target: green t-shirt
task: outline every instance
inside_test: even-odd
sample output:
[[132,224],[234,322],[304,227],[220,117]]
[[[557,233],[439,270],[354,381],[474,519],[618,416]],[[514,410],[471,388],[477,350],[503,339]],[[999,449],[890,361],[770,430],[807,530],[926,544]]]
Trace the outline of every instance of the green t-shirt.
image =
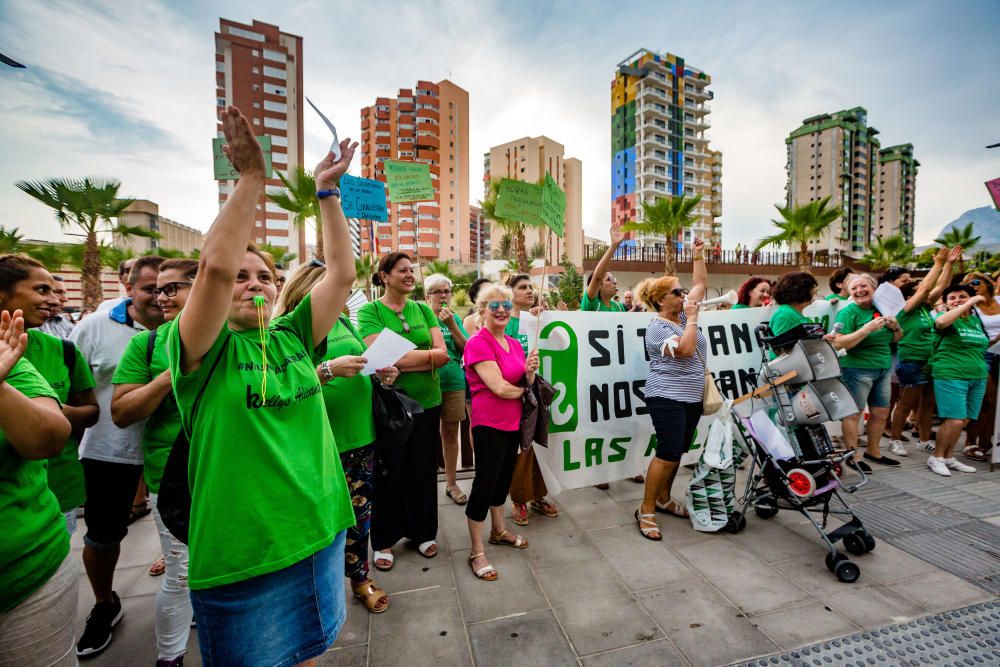
[[[450,361],[444,366],[439,369],[441,392],[454,391],[465,391],[465,376],[461,365],[462,355],[457,349],[450,330],[447,326],[441,325],[440,329],[449,355]],[[459,329],[467,339],[468,335],[458,317],[453,314],[454,319]]]
[[[387,328],[402,336],[416,345],[416,350],[430,350],[433,346],[431,328],[439,328],[438,319],[427,305],[407,299],[403,311],[403,315],[409,328],[409,333],[404,333],[403,324],[396,312],[379,301],[370,302],[361,307],[358,312],[358,328],[363,338],[377,334]],[[438,370],[401,372],[396,383],[409,396],[418,402],[425,408],[433,408],[441,404],[441,388],[437,378]]]
[[[840,358],[841,366],[847,368],[876,369],[887,369],[892,367],[892,355],[890,347],[894,333],[887,328],[883,328],[878,331],[867,336],[854,347],[848,350],[846,355]],[[852,302],[838,312],[835,322],[845,325],[840,334],[852,334],[874,319],[876,312],[874,308],[866,309]]]
[[948,379],[971,380],[986,378],[988,373],[984,357],[985,350],[989,345],[989,340],[978,318],[974,315],[961,317],[946,329],[937,331],[938,336],[931,360],[932,375],[933,379]]
[[528,337],[519,333],[519,317],[515,317],[511,316],[505,328],[505,334],[514,338],[520,342],[526,356],[528,355],[528,348],[529,344]]
[[777,336],[801,324],[811,322],[808,318],[788,304],[782,304],[772,313],[769,323],[773,336]]
[[[373,443],[375,439],[375,430],[372,412],[372,382],[370,377],[358,374],[350,378],[338,377],[323,385],[323,396],[330,425],[339,452],[343,453]],[[366,348],[357,331],[346,317],[341,316],[327,337],[326,352],[317,362],[348,355],[363,356]]]
[[842,300],[840,299],[846,300],[846,297],[842,297],[839,295],[835,293],[827,295],[828,296],[824,297],[826,301],[834,300]]
[[616,301],[610,300],[610,306],[605,305],[601,300],[599,295],[596,299],[591,300],[585,288],[582,295],[580,309],[581,311],[604,312],[624,312],[624,307]]
[[[355,523],[353,508],[327,415],[313,357],[325,353],[325,341],[313,350],[311,301],[308,295],[292,313],[274,319],[264,333],[260,330],[234,331],[225,325],[198,368],[184,375],[181,371],[182,343],[178,324],[168,334],[168,356],[175,397],[191,442],[189,477],[191,494],[189,587],[194,590],[216,587],[284,569],[330,545],[338,533]],[[267,370],[263,372],[261,335],[266,333]],[[192,414],[194,400],[204,384],[205,390],[196,414]],[[182,311],[178,323],[190,312]]]
[[[172,391],[161,402],[145,423],[143,434],[144,477],[150,493],[158,493],[167,459],[181,428],[181,420],[176,401]],[[113,384],[147,384],[169,368],[167,353],[168,331],[175,325],[176,319],[158,328],[153,342],[154,346],[151,361],[147,363],[149,331],[143,331],[131,338],[120,360],[112,380]]]
[[903,335],[897,344],[897,351],[899,359],[903,361],[926,363],[932,354],[935,332],[934,319],[929,308],[925,305],[918,305],[913,311],[908,313],[904,310],[900,310],[896,318],[903,331]]
[[730,310],[747,309],[750,307],[746,304],[743,304],[737,303],[730,308]]
[[[95,383],[89,364],[76,346],[36,329],[29,329],[28,334],[28,343],[25,356],[53,389],[59,402],[66,405],[69,395],[95,388]],[[61,512],[67,512],[83,504],[86,498],[82,466],[79,461],[78,449],[79,441],[78,434],[73,434],[58,455],[47,460],[47,477],[49,486],[58,499]],[[66,364],[63,346],[67,344],[72,345],[75,361],[72,374]]]
[[[18,454],[0,430],[0,523],[3,527],[3,537],[0,541],[0,614],[9,612],[45,584],[56,571],[69,552],[69,537],[57,498],[48,486],[45,460],[25,460]],[[29,398],[44,397],[57,398],[55,393],[42,376],[27,359],[23,358],[14,365],[5,382]]]

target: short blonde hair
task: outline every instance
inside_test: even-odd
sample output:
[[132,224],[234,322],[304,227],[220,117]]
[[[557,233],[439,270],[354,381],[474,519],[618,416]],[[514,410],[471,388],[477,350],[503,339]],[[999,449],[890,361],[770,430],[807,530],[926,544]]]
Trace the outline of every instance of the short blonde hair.
[[679,280],[674,276],[664,276],[657,279],[648,279],[641,282],[636,288],[635,292],[640,301],[647,307],[655,311],[659,311],[659,304],[666,295],[680,286]]
[[494,283],[495,284],[484,285],[479,292],[476,303],[476,312],[482,315],[484,312],[489,301],[494,300],[513,300],[513,291],[508,287]]

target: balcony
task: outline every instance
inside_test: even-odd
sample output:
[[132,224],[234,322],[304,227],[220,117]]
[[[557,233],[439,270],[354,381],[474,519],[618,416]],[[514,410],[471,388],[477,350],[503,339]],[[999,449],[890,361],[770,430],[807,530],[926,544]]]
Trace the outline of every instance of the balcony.
[[639,86],[636,96],[637,100],[645,100],[656,99],[670,102],[670,96],[664,91],[658,88],[651,86]]
[[636,162],[645,164],[648,163],[654,163],[661,164],[665,166],[671,166],[665,152],[663,156],[657,156],[654,151],[644,151],[640,154],[637,154],[636,158]]
[[697,114],[708,114],[711,110],[711,105],[707,102],[696,104],[689,99],[685,99],[683,106],[685,109]]
[[685,79],[684,95],[685,99],[691,99],[700,102],[711,99],[711,93],[704,88],[700,88],[688,85]]
[[701,118],[685,119],[684,123],[686,127],[690,127],[698,131],[708,130],[711,126],[707,119],[708,118]]
[[440,149],[440,140],[436,137],[421,135],[416,137],[416,146],[419,148],[427,148]]
[[440,115],[438,111],[433,109],[416,109],[416,117],[421,118],[428,118],[433,120],[436,122],[440,122]]
[[390,117],[389,111],[375,111],[375,118],[378,120],[383,120],[388,121]]
[[653,118],[658,118],[666,122],[672,119],[668,109],[661,110],[650,104],[646,104],[638,107],[638,110],[641,116],[641,121],[644,123],[651,123]]
[[412,103],[403,103],[401,100],[397,108],[400,113],[411,113],[415,111],[415,105]]
[[[709,139],[700,133],[689,134],[685,133],[684,137],[684,141],[687,142],[706,144],[708,143]],[[702,154],[706,155],[707,158],[707,154]]]
[[436,96],[427,95],[423,94],[418,94],[415,98],[416,104],[426,104],[431,105],[434,107],[439,107],[440,102]]

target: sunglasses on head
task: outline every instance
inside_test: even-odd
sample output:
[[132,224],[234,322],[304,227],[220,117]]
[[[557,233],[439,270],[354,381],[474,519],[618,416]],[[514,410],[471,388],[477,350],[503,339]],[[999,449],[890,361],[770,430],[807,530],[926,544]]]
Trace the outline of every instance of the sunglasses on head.
[[508,300],[501,301],[491,301],[487,303],[487,307],[490,311],[495,313],[502,307],[505,311],[510,312],[513,307],[512,301]]
[[173,282],[167,283],[162,287],[158,288],[153,288],[150,293],[155,297],[161,294],[171,298],[177,295],[179,287],[188,287],[192,285],[192,282],[184,281],[177,281]]
[[325,262],[319,259],[312,259],[307,265],[308,267],[317,268],[325,268],[326,266]]

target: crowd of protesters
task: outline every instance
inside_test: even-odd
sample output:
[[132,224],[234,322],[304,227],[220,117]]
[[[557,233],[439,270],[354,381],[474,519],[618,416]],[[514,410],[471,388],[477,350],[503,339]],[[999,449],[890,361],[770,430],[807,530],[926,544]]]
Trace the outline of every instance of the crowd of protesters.
[[[490,561],[486,546],[526,549],[529,542],[505,522],[509,498],[513,525],[559,516],[534,453],[520,435],[523,403],[539,386],[539,352],[519,327],[524,312],[537,316],[547,304],[527,273],[472,283],[468,314],[455,312],[452,280],[439,273],[421,279],[426,302],[416,301],[417,268],[409,256],[397,251],[381,257],[373,281],[382,295],[352,314],[345,309],[355,276],[349,233],[336,184],[352,162],[356,145],[346,140],[315,167],[326,261],[312,260],[287,273],[249,241],[264,182],[264,156],[245,117],[231,106],[222,117],[227,156],[242,176],[206,236],[199,260],[140,257],[119,271],[127,297],[109,300],[75,325],[61,314],[66,302],[63,281],[23,254],[0,255],[0,514],[8,530],[0,549],[0,663],[68,665],[106,650],[124,611],[115,587],[115,569],[131,522],[151,510],[163,553],[149,573],[164,576],[154,604],[154,637],[160,667],[181,666],[194,622],[204,664],[309,664],[335,641],[348,611],[343,578],[367,613],[388,612],[391,594],[377,584],[371,570],[391,571],[399,543],[404,540],[426,559],[438,557],[438,460],[443,459],[444,494],[466,511],[471,577],[494,582],[503,575]],[[842,269],[830,277],[830,298],[845,301],[827,338],[843,352],[843,380],[859,406],[867,407],[867,441],[861,454],[861,417],[843,420],[843,445],[860,453],[853,466],[893,466],[906,455],[904,428],[911,422],[930,469],[940,475],[976,470],[953,455],[963,430],[967,430],[965,456],[984,461],[990,444],[999,358],[986,349],[1000,339],[1000,306],[992,277],[977,272],[952,280],[961,249],[941,250],[922,281],[899,268],[877,277]],[[673,275],[647,279],[621,295],[609,266],[625,236],[613,231],[611,244],[586,282],[579,309],[596,313],[652,312],[644,340],[649,369],[644,392],[657,444],[647,471],[632,480],[645,486],[634,515],[640,535],[661,541],[656,514],[688,516],[673,484],[702,414],[708,345],[697,321],[709,289],[708,248],[695,240],[690,288]],[[740,286],[734,308],[766,308],[775,335],[809,320],[804,311],[820,296],[814,275],[792,271],[775,280],[753,275]],[[396,462],[386,465],[377,454],[376,386],[396,386],[420,406]],[[96,600],[81,636],[75,635],[79,566],[68,547],[81,505],[85,510],[82,564]],[[393,365],[364,376],[365,350],[387,329],[414,346]],[[463,424],[469,429],[475,457],[474,478],[465,491],[459,483],[458,462]],[[905,303],[895,315],[880,313],[873,300],[881,282],[897,287]],[[189,492],[189,508],[167,492],[178,485]]]

